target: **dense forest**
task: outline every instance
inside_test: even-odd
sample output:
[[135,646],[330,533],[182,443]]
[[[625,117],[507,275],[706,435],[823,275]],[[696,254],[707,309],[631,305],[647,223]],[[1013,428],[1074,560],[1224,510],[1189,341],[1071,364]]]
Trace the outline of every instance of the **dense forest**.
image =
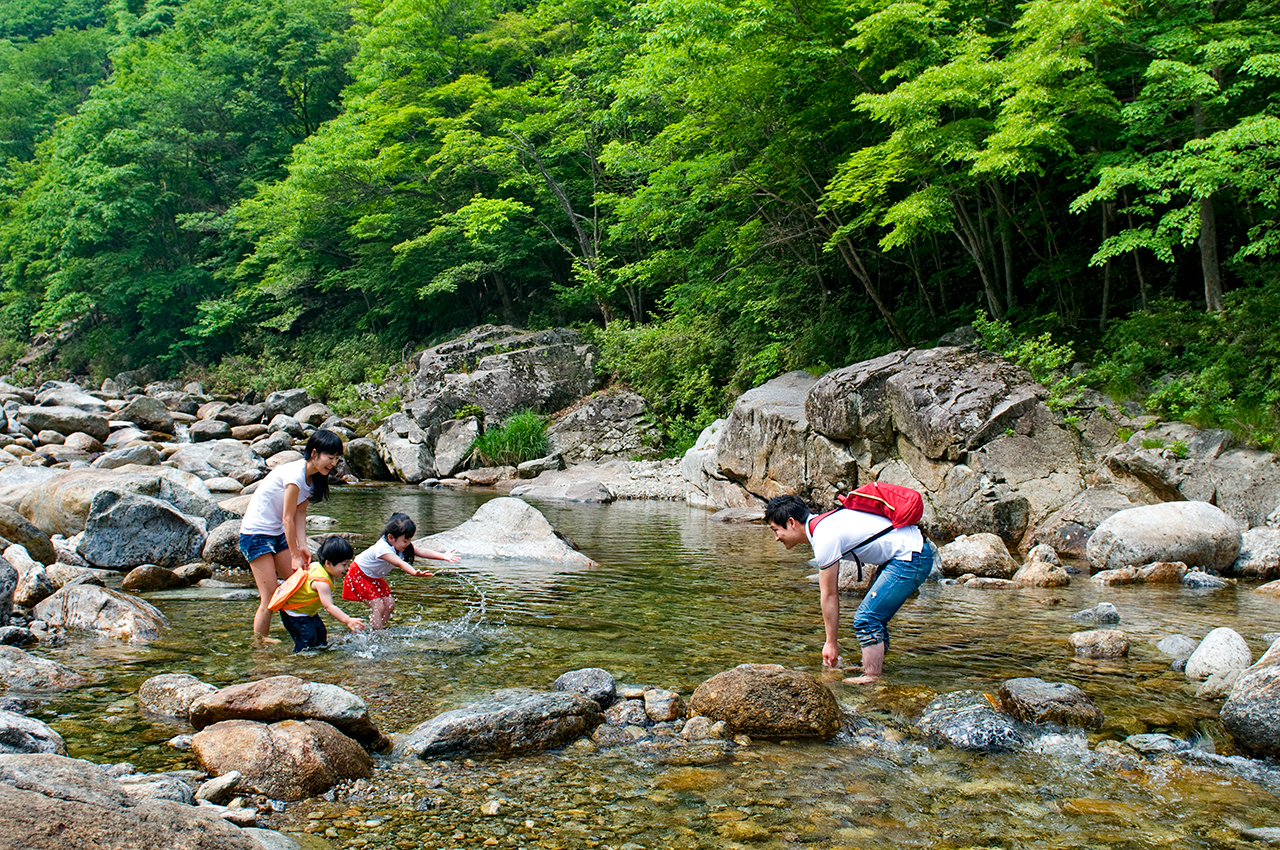
[[[1275,1],[929,0],[681,0],[0,0],[0,367],[15,380],[150,367],[156,376],[198,377],[231,390],[304,384],[354,410],[353,384],[383,379],[409,351],[485,321],[584,327],[602,346],[617,377],[644,391],[676,446],[724,409],[734,393],[791,368],[827,369],[908,345],[932,345],[942,333],[976,321],[984,342],[1071,386],[1089,384],[1163,414],[1230,429],[1261,446],[1275,442],[1280,388],[1280,138],[1280,9]],[[56,360],[38,366],[23,357],[34,339],[59,338]]]

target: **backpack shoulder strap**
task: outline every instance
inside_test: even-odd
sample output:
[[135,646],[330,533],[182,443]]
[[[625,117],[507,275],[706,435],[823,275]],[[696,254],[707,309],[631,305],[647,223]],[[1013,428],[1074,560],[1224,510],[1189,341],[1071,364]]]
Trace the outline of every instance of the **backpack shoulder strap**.
[[819,522],[842,508],[836,508],[815,516],[812,516],[808,521],[808,532],[810,536],[812,536]]

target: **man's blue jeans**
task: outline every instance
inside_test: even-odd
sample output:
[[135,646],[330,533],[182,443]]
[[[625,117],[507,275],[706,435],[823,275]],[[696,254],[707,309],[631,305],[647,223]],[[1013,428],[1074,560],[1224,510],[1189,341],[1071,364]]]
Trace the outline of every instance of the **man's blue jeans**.
[[914,554],[910,560],[892,560],[883,565],[870,589],[857,610],[854,620],[854,630],[860,646],[866,647],[884,643],[888,649],[889,640],[887,624],[905,602],[931,574],[934,561],[934,553],[931,544],[926,540],[922,551]]

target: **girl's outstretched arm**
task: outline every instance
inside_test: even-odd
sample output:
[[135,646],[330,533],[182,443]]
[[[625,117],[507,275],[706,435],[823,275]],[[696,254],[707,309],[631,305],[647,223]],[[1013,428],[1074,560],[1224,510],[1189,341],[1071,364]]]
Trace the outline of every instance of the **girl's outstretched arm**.
[[415,555],[419,557],[455,563],[460,561],[460,556],[456,550],[449,550],[446,552],[439,552],[413,543]]
[[392,553],[379,556],[381,559],[387,562],[413,576],[425,577],[429,577],[433,575],[431,572],[415,568],[401,558]]
[[362,631],[365,625],[362,619],[350,617],[338,608],[333,600],[330,586],[317,581],[315,589],[323,608],[329,612],[337,621],[347,626],[351,631],[356,632]]

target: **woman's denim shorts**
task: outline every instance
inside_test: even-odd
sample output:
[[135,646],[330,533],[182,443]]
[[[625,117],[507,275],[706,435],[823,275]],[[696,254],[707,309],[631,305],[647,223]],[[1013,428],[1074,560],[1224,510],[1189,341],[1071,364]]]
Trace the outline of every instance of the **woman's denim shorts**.
[[283,533],[278,535],[254,534],[240,534],[239,539],[239,547],[242,553],[249,562],[265,554],[274,554],[288,550],[287,537]]

